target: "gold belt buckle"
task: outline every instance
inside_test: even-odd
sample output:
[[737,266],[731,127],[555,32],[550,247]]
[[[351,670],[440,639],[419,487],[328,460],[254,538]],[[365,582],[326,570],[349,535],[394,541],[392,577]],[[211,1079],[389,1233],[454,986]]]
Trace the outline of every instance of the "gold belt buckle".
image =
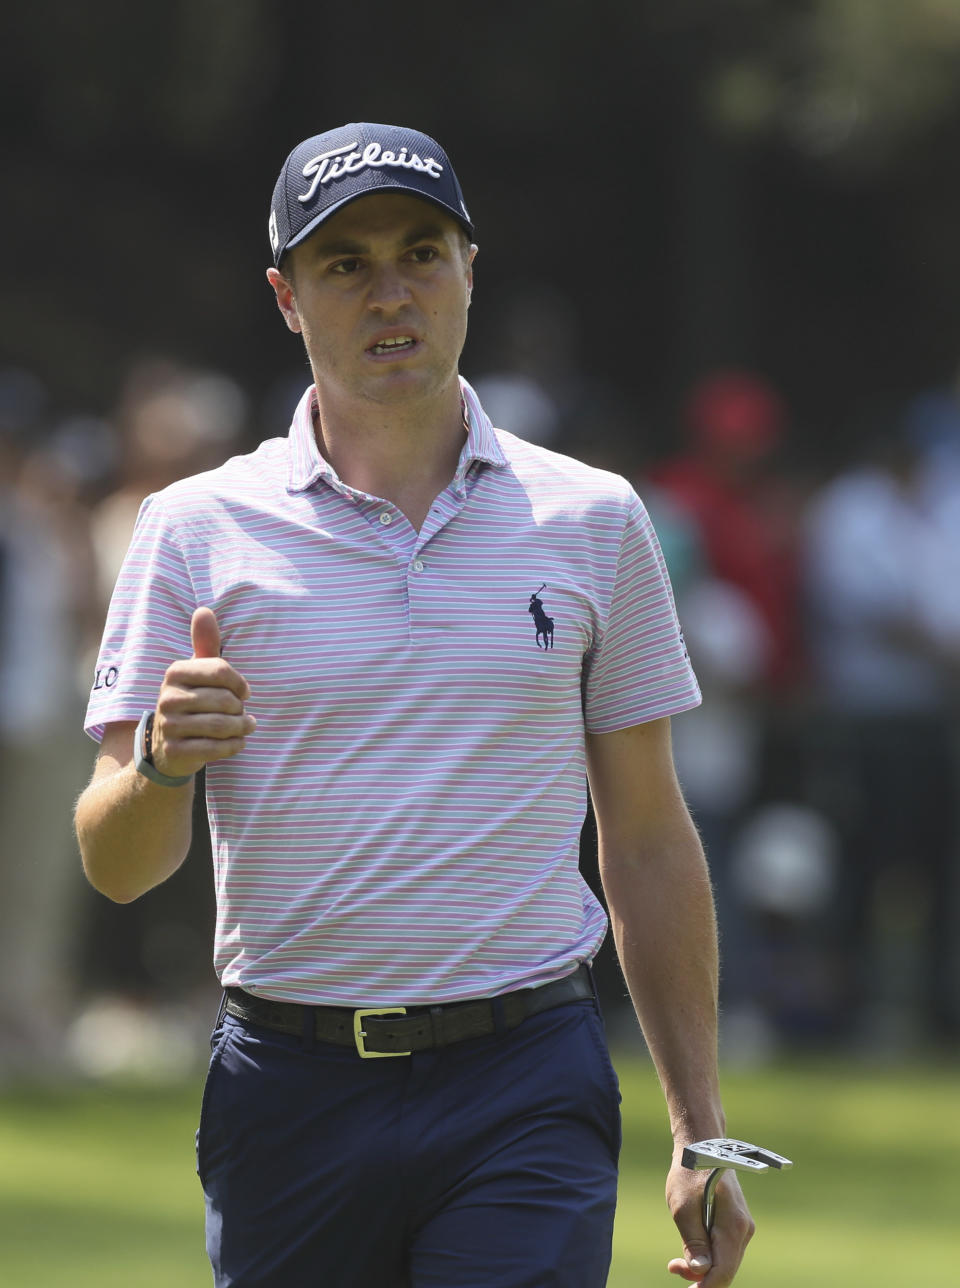
[[361,1058],[389,1058],[412,1055],[411,1051],[381,1052],[368,1051],[365,1046],[364,1039],[368,1036],[361,1026],[362,1019],[367,1016],[378,1016],[392,1014],[407,1015],[407,1007],[392,1007],[388,1008],[355,1010],[353,1028],[356,1047]]

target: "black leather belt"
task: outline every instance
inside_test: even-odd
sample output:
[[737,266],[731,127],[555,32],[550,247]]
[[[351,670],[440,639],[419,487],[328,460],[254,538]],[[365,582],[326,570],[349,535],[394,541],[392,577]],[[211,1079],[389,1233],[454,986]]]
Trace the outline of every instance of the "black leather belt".
[[234,987],[226,989],[225,1011],[234,1017],[281,1032],[299,1035],[309,1033],[311,1016],[315,1040],[355,1048],[362,1058],[401,1056],[497,1032],[495,1007],[500,1010],[503,1029],[512,1030],[529,1016],[563,1004],[592,997],[594,992],[588,967],[581,965],[576,971],[562,979],[540,987],[521,989],[492,998],[434,1006],[345,1009],[330,1007],[311,1007],[261,998]]

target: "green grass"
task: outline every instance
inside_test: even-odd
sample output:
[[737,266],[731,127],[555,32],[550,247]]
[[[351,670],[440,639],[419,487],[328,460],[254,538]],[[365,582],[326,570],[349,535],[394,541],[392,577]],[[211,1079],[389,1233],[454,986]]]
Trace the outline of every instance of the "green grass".
[[199,1186],[190,1169],[199,1092],[196,1086],[171,1091],[89,1085],[69,1092],[23,1091],[0,1098],[0,1278],[6,1288],[187,1288],[211,1283],[205,1256]]
[[[955,1229],[960,1135],[956,1067],[868,1069],[824,1061],[724,1077],[730,1131],[788,1154],[797,1164],[790,1173],[754,1178],[748,1193],[759,1230],[737,1282],[739,1288],[804,1288],[869,1283],[872,1288],[912,1288],[926,1282],[946,1282],[950,1233]],[[0,1280],[6,1288],[206,1288],[211,1281],[203,1248],[201,1195],[193,1169],[193,1136],[201,1086],[197,1083],[172,1089],[98,1085],[63,1091],[21,1090],[0,1095]],[[616,1060],[624,1090],[625,1143],[614,1264],[609,1288],[678,1284],[665,1273],[665,1263],[679,1248],[662,1200],[663,1168],[668,1151],[662,1102],[647,1062],[623,1054]]]
[[[738,1288],[805,1288],[868,1283],[874,1288],[916,1288],[927,1282],[946,1282],[947,1232],[956,1229],[960,1140],[956,1067],[867,1069],[833,1062],[812,1062],[756,1073],[725,1073],[724,1090],[730,1133],[765,1144],[795,1160],[792,1171],[748,1179],[745,1188],[758,1230],[737,1280]],[[611,1288],[677,1282],[662,1270],[669,1256],[680,1254],[662,1213],[657,1166],[664,1154],[652,1072],[641,1064],[621,1062],[626,1136]]]

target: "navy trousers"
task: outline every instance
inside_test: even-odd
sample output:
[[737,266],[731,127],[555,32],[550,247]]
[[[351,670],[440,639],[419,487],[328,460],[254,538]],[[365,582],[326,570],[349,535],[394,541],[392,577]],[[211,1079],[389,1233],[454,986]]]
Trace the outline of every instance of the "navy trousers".
[[600,1288],[609,1271],[620,1143],[619,1091],[595,1000],[575,1001],[527,1018],[516,1030],[398,1058],[364,1060],[352,1049],[313,1043],[224,1016],[217,1025],[197,1136],[197,1164],[207,1203],[207,1247],[217,1288]]

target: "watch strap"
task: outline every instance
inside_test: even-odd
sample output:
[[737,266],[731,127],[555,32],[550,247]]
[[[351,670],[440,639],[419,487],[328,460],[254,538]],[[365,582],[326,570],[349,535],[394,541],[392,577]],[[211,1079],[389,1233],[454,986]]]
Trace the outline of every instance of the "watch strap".
[[155,712],[148,710],[143,713],[136,731],[134,749],[134,762],[136,771],[156,784],[166,787],[177,787],[188,783],[195,776],[191,774],[175,777],[164,774],[157,769],[153,763],[150,743]]

